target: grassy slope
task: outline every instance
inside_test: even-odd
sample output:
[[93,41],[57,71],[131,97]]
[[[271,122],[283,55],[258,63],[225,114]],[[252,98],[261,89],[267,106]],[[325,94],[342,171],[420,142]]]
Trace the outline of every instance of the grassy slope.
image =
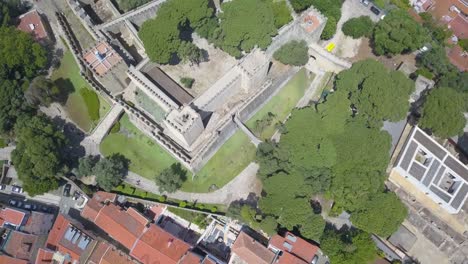
[[130,170],[146,178],[152,179],[164,169],[177,161],[164,149],[151,139],[138,130],[129,120],[127,115],[125,115],[120,119],[121,131],[122,132],[110,134],[106,136],[100,146],[101,152],[106,156],[116,153],[120,153],[126,157],[131,161],[130,166]]
[[255,157],[255,146],[251,144],[247,136],[242,131],[237,131],[218,151],[208,162],[195,176],[193,180],[190,177],[183,185],[181,190],[189,192],[208,192],[211,185],[215,184],[219,189],[237,176]]
[[[98,120],[93,122],[88,113],[87,103],[80,94],[80,89],[91,89],[87,83],[79,74],[79,68],[74,59],[70,51],[66,51],[61,61],[60,66],[52,75],[52,78],[60,89],[65,89],[70,93],[65,106],[67,112],[70,118],[81,128],[86,131],[90,131]],[[99,112],[102,117],[110,108],[109,104],[102,98],[98,95],[99,101]],[[91,93],[95,91],[90,90]]]
[[[303,68],[274,96],[272,97],[270,101],[251,118],[246,123],[247,126],[262,139],[269,139],[275,133],[275,123],[284,121],[284,120],[295,106],[300,99],[304,94],[305,91],[310,84],[313,78],[308,78],[305,69]],[[256,121],[265,118],[270,112],[276,115],[276,116],[270,126],[266,127],[260,134],[256,131]]]

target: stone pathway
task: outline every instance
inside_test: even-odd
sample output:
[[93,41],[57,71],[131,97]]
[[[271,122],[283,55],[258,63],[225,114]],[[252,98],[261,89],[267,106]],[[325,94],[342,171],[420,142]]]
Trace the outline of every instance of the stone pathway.
[[10,147],[1,148],[0,151],[0,160],[10,160],[11,154],[11,152],[16,148],[13,146],[8,146]]
[[252,144],[253,144],[257,147],[262,141],[254,135],[250,129],[240,120],[239,119],[236,114],[236,116],[234,116],[233,120],[238,127],[248,136]]
[[[207,193],[193,193],[178,191],[166,195],[171,198],[188,201],[196,201],[201,203],[224,204],[228,205],[233,201],[245,199],[252,193],[259,195],[258,190],[256,190],[257,182],[256,174],[260,165],[252,162],[237,176],[227,184],[221,188],[213,192]],[[159,188],[154,181],[143,177],[130,171],[124,181],[128,183],[149,192],[160,194]]]

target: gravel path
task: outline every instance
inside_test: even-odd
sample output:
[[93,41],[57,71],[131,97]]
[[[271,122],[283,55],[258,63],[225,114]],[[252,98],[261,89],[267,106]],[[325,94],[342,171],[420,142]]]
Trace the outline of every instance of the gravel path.
[[[252,162],[237,176],[222,188],[210,193],[192,193],[177,191],[174,193],[166,194],[168,197],[181,200],[190,201],[196,201],[202,203],[225,204],[229,204],[233,201],[245,199],[252,193],[259,195],[258,191],[256,174],[259,168],[258,164]],[[154,181],[143,177],[130,171],[125,180],[128,183],[152,193],[160,193],[159,188]]]

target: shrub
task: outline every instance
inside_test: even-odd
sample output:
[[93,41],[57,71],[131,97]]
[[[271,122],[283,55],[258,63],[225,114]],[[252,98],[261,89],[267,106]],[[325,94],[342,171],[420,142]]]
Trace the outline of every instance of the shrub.
[[182,201],[179,203],[179,207],[185,208],[187,205],[188,204],[184,201]]
[[115,123],[112,127],[110,131],[111,135],[113,133],[118,133],[120,130],[120,123],[119,121]]
[[83,99],[86,105],[90,119],[93,121],[97,121],[100,117],[99,112],[100,104],[98,96],[95,92],[91,90],[86,88],[82,88],[79,92]]
[[466,51],[468,50],[468,39],[462,39],[458,41],[458,43],[463,50]]
[[342,30],[344,34],[353,38],[356,39],[363,37],[370,37],[372,33],[372,30],[374,26],[374,24],[371,19],[367,16],[361,16],[357,18],[352,18],[344,23],[342,29]]
[[308,48],[306,43],[304,40],[300,41],[293,40],[285,44],[276,51],[273,56],[274,58],[284,64],[299,66],[302,66],[306,64],[309,58],[308,53]]
[[216,213],[217,212],[217,208],[218,207],[214,206],[209,210],[213,213]]
[[184,86],[186,88],[192,88],[193,84],[195,80],[192,78],[186,77],[182,77],[180,80],[180,81]]
[[333,17],[328,17],[328,19],[325,26],[320,38],[324,40],[328,40],[332,38],[334,35],[336,31],[337,26],[337,22],[335,18]]
[[419,68],[416,72],[415,71],[416,75],[420,75],[432,80],[434,78],[434,74],[430,72],[427,68],[421,67],[423,68]]

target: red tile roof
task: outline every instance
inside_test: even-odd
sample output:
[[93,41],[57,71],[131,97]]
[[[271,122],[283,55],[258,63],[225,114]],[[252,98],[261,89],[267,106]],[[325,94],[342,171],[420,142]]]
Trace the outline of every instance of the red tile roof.
[[64,235],[68,228],[72,226],[69,220],[65,218],[62,214],[59,214],[49,234],[48,238],[46,242],[46,247],[51,250],[60,252],[64,255],[69,254],[72,260],[79,261],[80,256],[83,250],[79,249],[76,245],[64,240]]
[[131,250],[130,255],[134,257],[141,262],[145,264],[161,263],[168,264],[177,263],[184,255],[188,251],[190,247],[188,244],[180,240],[164,230],[160,227],[152,224]]
[[448,57],[451,63],[457,67],[460,71],[468,71],[468,52],[464,51],[463,50],[460,46],[457,45],[450,49],[448,53]]
[[4,255],[0,255],[0,264],[27,264],[29,263],[25,260],[23,260],[12,258],[8,256]]
[[96,247],[88,259],[87,264],[133,264],[135,263],[130,256],[117,249],[106,242],[100,242]]
[[93,198],[88,201],[85,207],[81,213],[82,216],[89,220],[94,222],[96,218],[98,213],[107,201],[111,203],[115,202],[117,196],[116,194],[100,191],[99,191],[93,195]]
[[[97,216],[94,220],[90,219],[99,227],[107,233],[111,237],[120,243],[127,248],[131,249],[136,241],[143,233],[146,227],[146,225],[142,222],[141,215],[137,216],[136,212],[129,213],[119,206],[112,204],[108,204],[101,208]],[[82,213],[82,216],[86,218],[87,216]]]
[[[271,238],[269,243],[269,247],[273,247],[284,252],[290,253],[294,256],[308,263],[310,263],[316,254],[319,249],[318,247],[296,236],[291,233],[287,232],[284,237],[280,236],[281,235],[276,235]],[[281,256],[279,259],[280,263],[291,263],[287,262],[281,261]],[[301,263],[300,261],[295,263]]]
[[36,259],[35,264],[49,264],[53,263],[52,260],[54,253],[53,251],[46,249],[39,248],[38,253]]
[[17,27],[18,29],[27,33],[31,33],[36,41],[39,41],[44,40],[48,38],[48,35],[42,20],[39,13],[35,10],[32,10],[24,14],[19,17],[19,23]]
[[204,258],[190,251],[188,251],[182,258],[179,263],[180,264],[201,264]]
[[9,223],[16,226],[21,226],[26,215],[24,212],[15,209],[9,208],[5,208],[0,211],[0,219],[4,220],[3,221],[3,223]]
[[468,38],[468,19],[463,17],[460,13],[456,17],[449,22],[448,27],[458,39],[464,39]]
[[154,220],[158,220],[156,219],[164,212],[167,207],[167,206],[159,204],[153,205],[155,206],[150,207],[149,213],[151,214],[151,218]]
[[248,263],[265,264],[269,264],[274,260],[275,254],[259,242],[254,239],[242,231],[238,236],[234,244],[230,250],[237,255],[241,259]]
[[33,251],[37,248],[37,242],[38,238],[36,235],[28,234],[13,230],[12,229],[9,233],[6,244],[3,247],[3,251],[9,255],[16,258],[28,260],[32,258]]

